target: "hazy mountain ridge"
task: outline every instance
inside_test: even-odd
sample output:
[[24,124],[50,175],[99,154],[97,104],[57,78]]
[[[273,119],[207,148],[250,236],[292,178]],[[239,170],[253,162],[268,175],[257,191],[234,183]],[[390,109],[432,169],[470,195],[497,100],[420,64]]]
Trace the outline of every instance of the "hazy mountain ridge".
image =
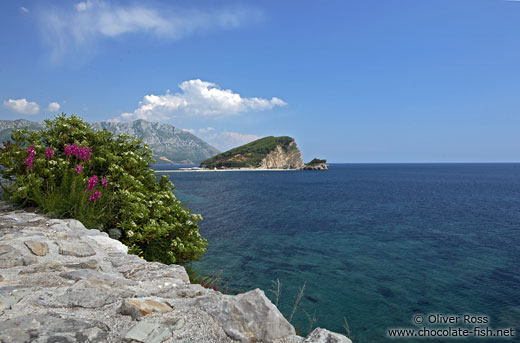
[[[219,150],[213,147],[194,135],[188,132],[168,124],[154,123],[143,120],[136,120],[136,121],[125,123],[105,122],[89,123],[94,130],[100,130],[104,129],[117,135],[122,134],[129,135],[135,137],[142,138],[144,143],[148,145],[153,151],[153,156],[157,161],[157,163],[198,163],[219,153]],[[0,120],[0,141],[3,142],[11,139],[10,134],[15,126],[19,128],[27,127],[33,130],[41,130],[45,128],[45,123],[34,122],[21,119],[17,120]]]
[[45,124],[40,122],[32,122],[27,120],[21,119],[16,120],[0,120],[0,144],[7,141],[11,140],[11,132],[15,126],[19,128],[26,127],[31,130],[41,130],[45,128]]

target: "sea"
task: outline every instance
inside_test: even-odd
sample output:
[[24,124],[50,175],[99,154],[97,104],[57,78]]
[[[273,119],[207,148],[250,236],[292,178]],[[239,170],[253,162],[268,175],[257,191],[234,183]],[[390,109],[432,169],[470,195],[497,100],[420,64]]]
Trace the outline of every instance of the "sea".
[[[175,193],[185,206],[204,217],[199,230],[210,243],[203,259],[191,265],[196,271],[220,279],[219,288],[230,293],[260,288],[275,303],[274,282],[282,283],[277,305],[288,319],[303,286],[303,294],[291,322],[302,336],[307,334],[312,325],[349,335],[358,343],[390,342],[444,342],[448,341],[493,342],[519,341],[520,315],[520,164],[329,164],[329,171],[270,171],[178,172],[178,166],[156,165],[157,175],[166,174],[176,186]],[[438,331],[447,327],[471,329],[474,325],[464,325],[464,319],[481,318],[478,328],[514,329],[514,338],[504,339],[499,337],[447,339]],[[391,338],[388,329],[437,329],[433,338]],[[442,317],[459,318],[456,323],[441,326]]]

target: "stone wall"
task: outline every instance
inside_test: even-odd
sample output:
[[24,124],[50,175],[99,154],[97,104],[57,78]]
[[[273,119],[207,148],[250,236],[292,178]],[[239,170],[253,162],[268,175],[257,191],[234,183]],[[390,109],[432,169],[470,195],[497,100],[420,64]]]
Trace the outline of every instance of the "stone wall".
[[133,255],[128,255],[126,246],[96,230],[87,230],[79,221],[50,219],[38,214],[13,209],[9,204],[0,201],[0,342],[198,342],[265,342],[282,343],[325,342],[350,343],[346,337],[323,329],[316,329],[306,338],[296,336],[294,329],[265,295],[263,291],[258,289],[234,296],[226,295],[190,283],[185,270],[182,266],[147,262]]

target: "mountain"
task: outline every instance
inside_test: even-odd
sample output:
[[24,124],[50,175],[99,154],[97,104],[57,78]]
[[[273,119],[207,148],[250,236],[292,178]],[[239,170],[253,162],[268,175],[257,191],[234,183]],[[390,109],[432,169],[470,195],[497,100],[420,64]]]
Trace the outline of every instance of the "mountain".
[[104,129],[115,134],[123,134],[141,138],[152,149],[154,158],[160,163],[198,163],[220,152],[215,148],[189,132],[175,128],[173,125],[148,122],[144,120],[136,120],[128,123],[101,122],[91,124],[94,130],[99,130]]
[[211,169],[245,168],[262,169],[301,169],[304,165],[300,152],[293,138],[285,136],[278,137],[268,136],[222,153],[208,159],[201,163],[201,167]]
[[[101,122],[89,124],[95,130],[106,130],[115,134],[124,134],[139,138],[152,149],[154,157],[158,163],[198,163],[220,152],[213,147],[194,135],[186,131],[175,128],[173,125],[148,122],[144,120],[136,120],[136,121],[125,123]],[[19,119],[21,120],[0,120],[0,142],[10,140],[10,134],[15,125],[19,128],[27,127],[32,130],[41,130],[45,128],[45,123],[32,122]]]
[[0,144],[7,141],[11,140],[11,132],[15,126],[19,128],[23,128],[26,127],[31,130],[41,130],[45,128],[45,124],[40,122],[32,122],[27,120],[21,119],[16,120],[0,120]]

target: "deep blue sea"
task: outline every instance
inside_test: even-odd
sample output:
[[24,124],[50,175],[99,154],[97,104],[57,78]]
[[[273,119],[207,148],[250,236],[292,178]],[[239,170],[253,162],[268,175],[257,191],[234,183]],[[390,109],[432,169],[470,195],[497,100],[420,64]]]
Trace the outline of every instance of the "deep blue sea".
[[[272,279],[282,281],[281,310],[288,318],[295,297],[304,281],[306,285],[301,307],[311,314],[316,313],[317,326],[344,333],[343,323],[346,316],[355,341],[361,343],[388,342],[387,328],[421,328],[411,321],[415,314],[475,314],[489,316],[491,328],[520,328],[520,164],[331,164],[329,171],[213,172],[168,173],[175,186],[177,197],[196,213],[202,214],[201,233],[210,243],[207,253],[194,267],[206,273],[222,275],[230,288],[243,291],[259,287],[273,300]],[[293,322],[305,334],[308,330],[308,319],[303,311],[298,311]],[[426,342],[418,339],[394,339],[400,342]],[[506,342],[511,340],[481,340],[477,342]],[[428,342],[446,342],[446,339],[429,339]]]

